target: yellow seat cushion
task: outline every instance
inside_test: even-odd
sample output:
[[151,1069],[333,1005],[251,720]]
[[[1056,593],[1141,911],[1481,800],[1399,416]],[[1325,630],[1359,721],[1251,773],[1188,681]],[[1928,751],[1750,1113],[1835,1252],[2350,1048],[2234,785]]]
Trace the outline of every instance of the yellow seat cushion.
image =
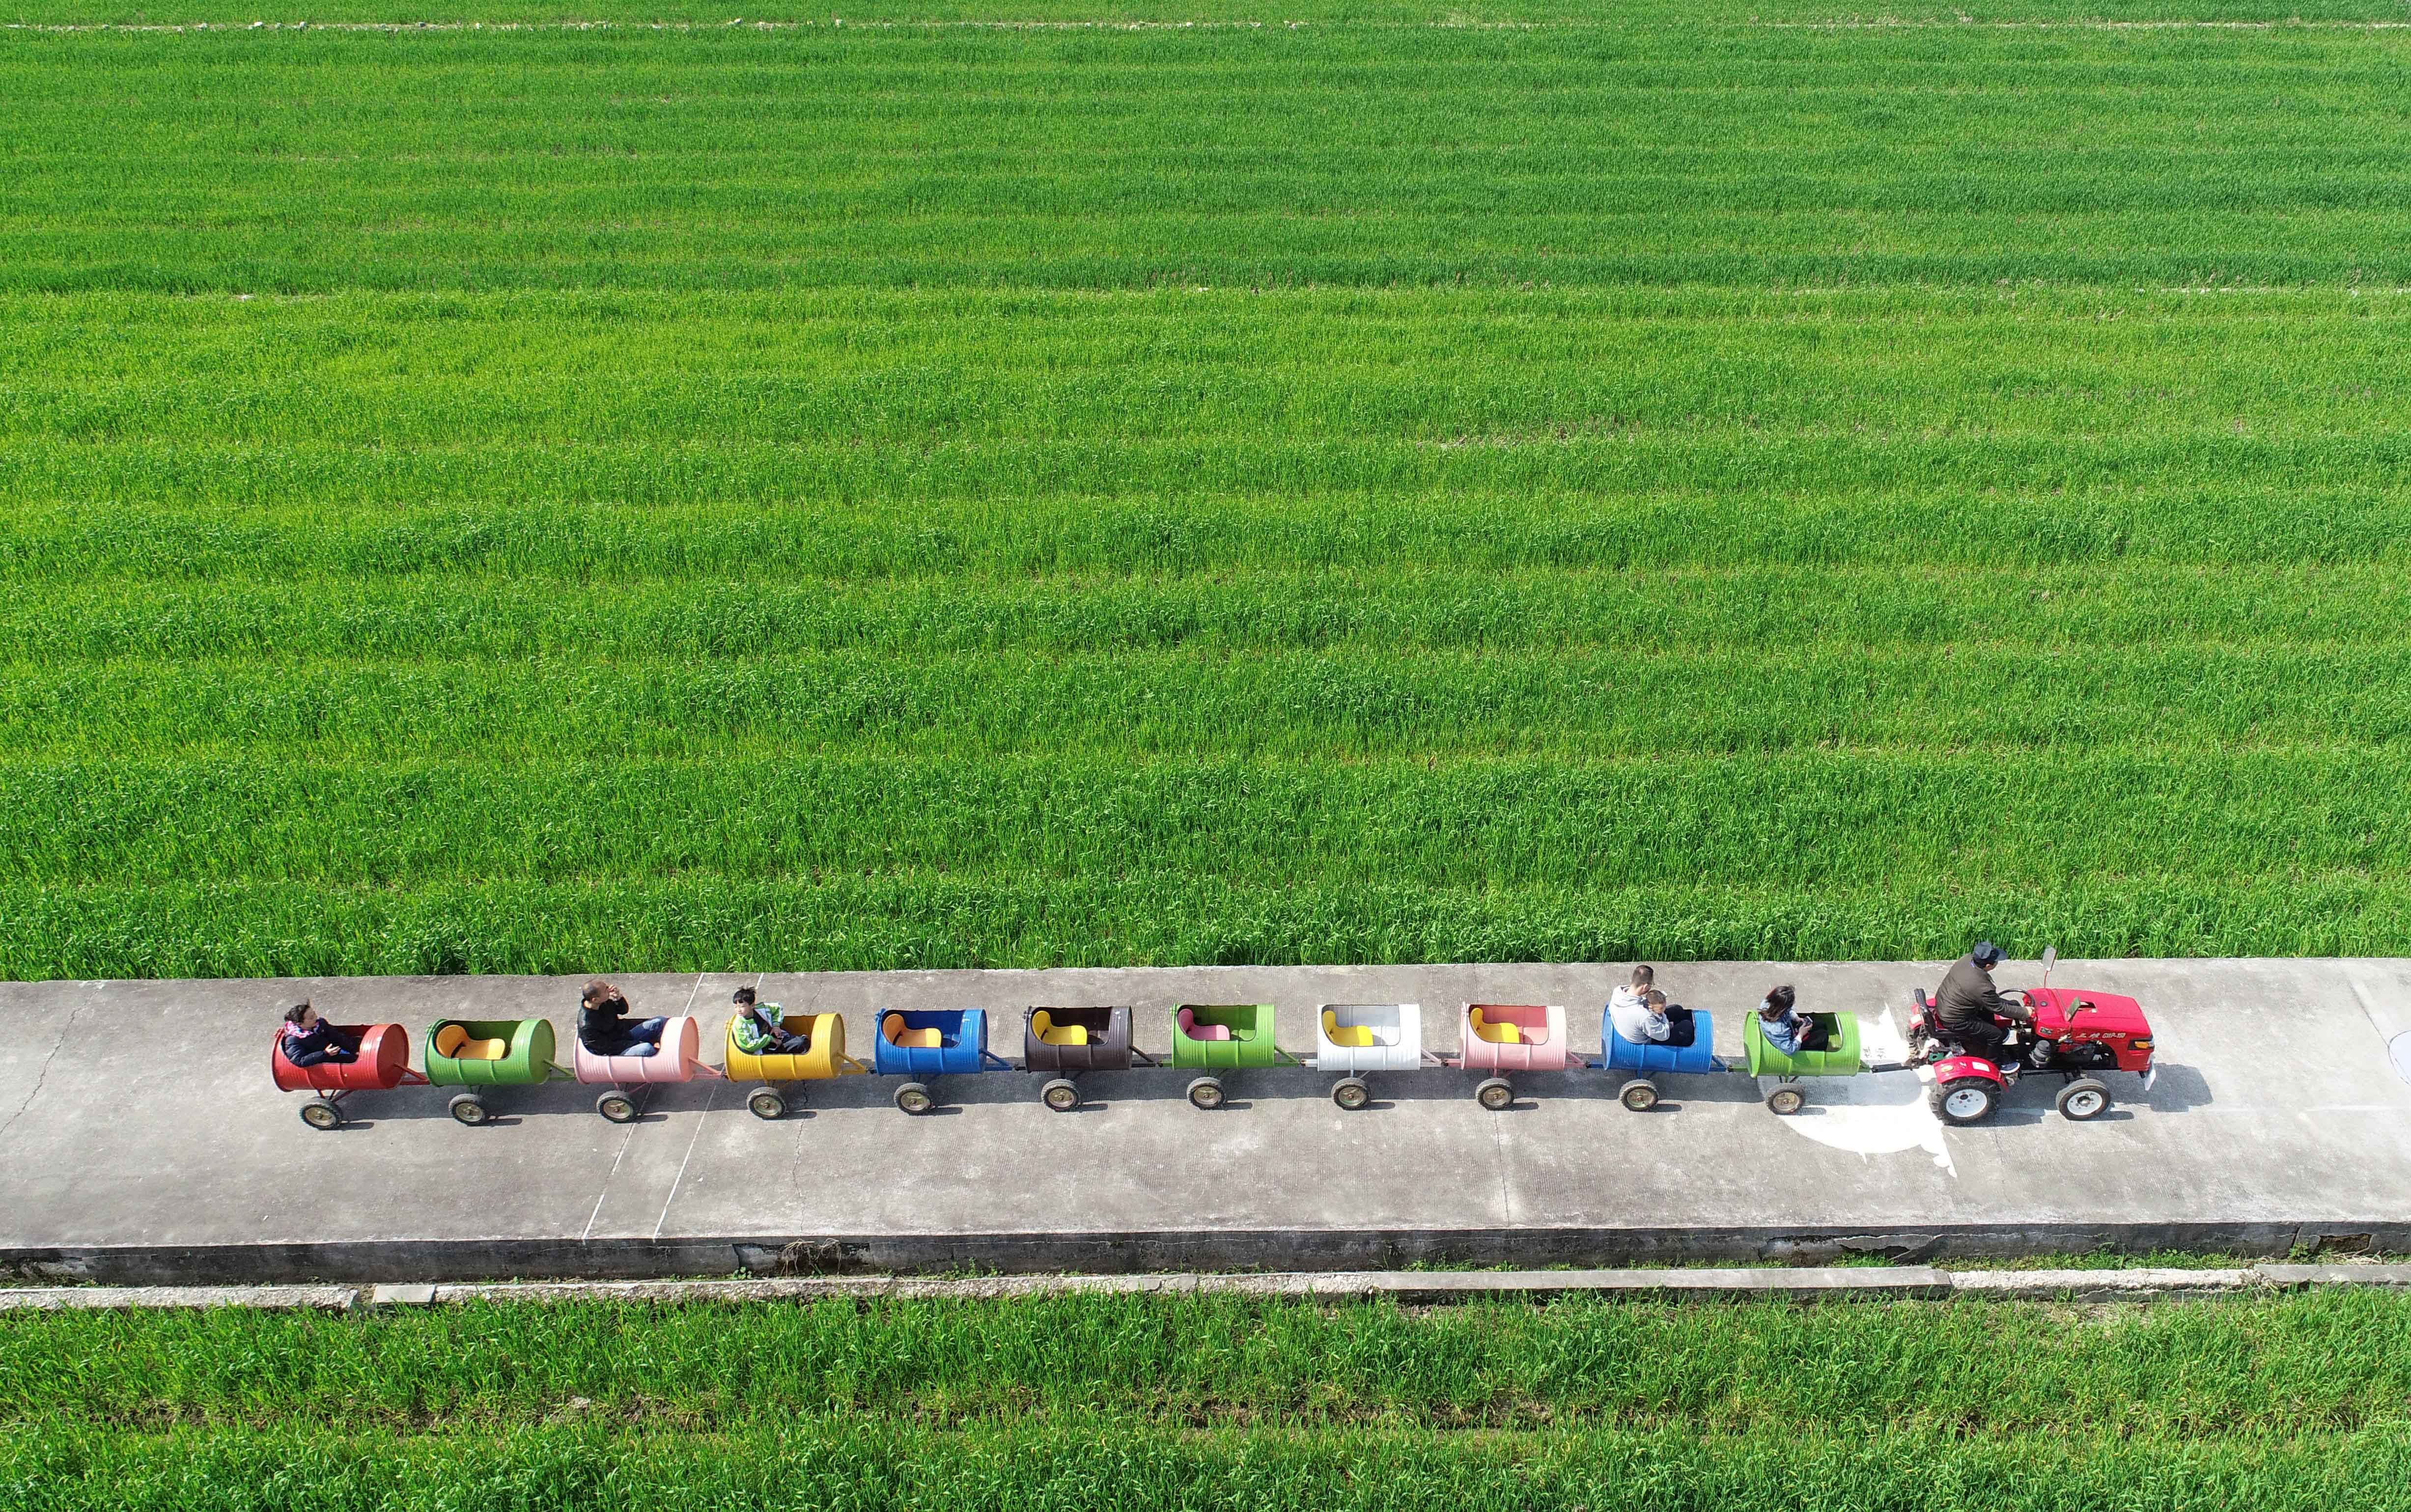
[[1373,1046],[1376,1042],[1370,1026],[1338,1025],[1335,1011],[1325,1010],[1322,1016],[1324,1034],[1331,1043],[1342,1047],[1362,1048]]
[[458,1024],[447,1024],[436,1036],[434,1047],[438,1054],[451,1059],[494,1061],[502,1060],[508,1053],[508,1041],[499,1039],[471,1039],[464,1027]]
[[1089,1031],[1078,1024],[1057,1024],[1052,1013],[1038,1013],[1030,1020],[1030,1027],[1038,1030],[1038,1043],[1051,1045],[1086,1045],[1089,1041]]
[[883,1021],[883,1030],[889,1042],[902,1048],[942,1048],[942,1040],[941,1031],[935,1028],[913,1029],[907,1027],[901,1015],[890,1014]]
[[1471,1017],[1471,1023],[1478,1036],[1485,1041],[1502,1044],[1515,1044],[1521,1042],[1522,1037],[1517,1025],[1511,1023],[1492,1023],[1477,1010]]

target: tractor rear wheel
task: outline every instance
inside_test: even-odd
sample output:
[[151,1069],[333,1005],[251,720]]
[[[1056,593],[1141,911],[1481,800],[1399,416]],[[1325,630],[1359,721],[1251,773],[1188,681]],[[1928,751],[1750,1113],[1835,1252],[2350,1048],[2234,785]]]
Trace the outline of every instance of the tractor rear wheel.
[[1042,1089],[1041,1099],[1049,1110],[1059,1112],[1069,1112],[1080,1107],[1082,1097],[1075,1083],[1068,1078],[1056,1078],[1048,1081]]
[[2058,1112],[2070,1121],[2089,1121],[2099,1117],[2111,1108],[2112,1100],[2107,1085],[2096,1078],[2084,1077],[2072,1081],[2058,1093],[2055,1103]]
[[1475,1090],[1476,1099],[1483,1108],[1493,1112],[1505,1111],[1513,1105],[1514,1092],[1511,1082],[1505,1077],[1494,1077],[1483,1080]]
[[935,1105],[935,1098],[926,1084],[916,1082],[906,1082],[894,1094],[894,1103],[899,1110],[911,1115],[920,1115],[928,1112]]
[[1619,1093],[1619,1100],[1626,1109],[1636,1112],[1648,1111],[1656,1106],[1660,1095],[1654,1082],[1646,1078],[1637,1078],[1624,1084]]
[[1199,1077],[1189,1083],[1186,1091],[1187,1099],[1192,1106],[1202,1111],[1214,1111],[1222,1107],[1225,1100],[1224,1088],[1216,1077]]
[[2000,1085],[1984,1077],[1962,1077],[1935,1087],[1929,1102],[1935,1113],[1944,1122],[1962,1127],[1977,1124],[1991,1116],[1998,1105]]
[[1797,1086],[1782,1085],[1775,1088],[1765,1099],[1765,1104],[1770,1111],[1780,1116],[1790,1116],[1798,1112],[1805,1107],[1805,1092]]
[[765,1121],[774,1121],[782,1117],[787,1110],[787,1101],[782,1094],[774,1089],[764,1088],[753,1092],[748,1098],[748,1109],[754,1116]]
[[1367,1106],[1370,1100],[1370,1091],[1368,1083],[1360,1078],[1347,1077],[1336,1083],[1331,1091],[1331,1097],[1336,1105],[1345,1111],[1358,1111]]

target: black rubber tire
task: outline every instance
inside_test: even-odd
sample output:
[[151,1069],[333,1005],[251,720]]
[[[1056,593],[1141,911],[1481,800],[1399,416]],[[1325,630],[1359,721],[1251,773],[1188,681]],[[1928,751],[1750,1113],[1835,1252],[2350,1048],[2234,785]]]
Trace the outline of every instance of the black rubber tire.
[[936,1098],[926,1084],[916,1082],[907,1082],[898,1088],[893,1098],[895,1105],[908,1114],[916,1116],[928,1113],[936,1106]]
[[747,1104],[749,1111],[756,1117],[765,1121],[776,1121],[784,1115],[788,1108],[787,1098],[780,1091],[765,1087],[749,1094]]
[[1765,1100],[1765,1106],[1777,1116],[1790,1116],[1796,1114],[1805,1107],[1805,1096],[1802,1088],[1792,1085],[1780,1085],[1769,1094]]
[[1659,1098],[1658,1090],[1653,1081],[1646,1078],[1637,1078],[1627,1083],[1619,1091],[1619,1100],[1626,1109],[1637,1112],[1649,1111],[1656,1106]]
[[1360,1078],[1350,1076],[1337,1081],[1331,1089],[1332,1101],[1340,1109],[1352,1112],[1364,1109],[1372,1100],[1369,1084]]
[[1068,1112],[1077,1110],[1082,1104],[1082,1096],[1076,1084],[1071,1079],[1059,1077],[1048,1081],[1042,1088],[1041,1099],[1049,1110],[1058,1112]]
[[2083,1077],[2070,1082],[2056,1095],[2055,1105],[2062,1116],[2071,1121],[2082,1122],[2099,1118],[2113,1105],[2111,1096],[2106,1084],[2095,1078]]
[[480,1127],[489,1122],[491,1116],[490,1111],[476,1094],[469,1092],[455,1094],[448,1101],[447,1110],[451,1117],[465,1127]]
[[621,1125],[633,1123],[638,1118],[640,1111],[633,1096],[617,1089],[610,1089],[598,1096],[595,1104],[595,1112],[608,1122]]
[[330,1131],[341,1127],[344,1120],[339,1107],[333,1102],[324,1098],[312,1098],[302,1104],[300,1113],[301,1120],[312,1128],[321,1131]]
[[1474,1097],[1483,1108],[1492,1112],[1503,1112],[1512,1106],[1515,1097],[1512,1083],[1505,1077],[1492,1077],[1484,1080],[1476,1086]]
[[1187,1101],[1201,1111],[1215,1111],[1220,1109],[1226,1100],[1224,1090],[1218,1078],[1201,1077],[1192,1080],[1186,1088]]
[[1966,1127],[1985,1121],[1997,1109],[2002,1088],[1998,1084],[1983,1077],[1963,1077],[1936,1086],[1930,1096],[1930,1107],[1940,1120],[1955,1127]]

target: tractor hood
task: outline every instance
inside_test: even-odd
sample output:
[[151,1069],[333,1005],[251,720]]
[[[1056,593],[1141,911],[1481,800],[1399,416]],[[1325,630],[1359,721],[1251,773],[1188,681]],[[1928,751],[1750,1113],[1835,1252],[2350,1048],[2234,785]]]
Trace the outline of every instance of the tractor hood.
[[2026,996],[2040,1032],[2052,1038],[2085,1040],[2149,1037],[2151,1028],[2137,999],[2128,996],[2075,989],[2053,988],[2030,990]]

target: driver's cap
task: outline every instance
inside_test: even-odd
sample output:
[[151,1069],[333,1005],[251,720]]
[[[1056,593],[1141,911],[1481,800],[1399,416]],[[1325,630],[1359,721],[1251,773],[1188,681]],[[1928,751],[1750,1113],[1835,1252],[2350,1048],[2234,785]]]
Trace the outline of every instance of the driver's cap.
[[1971,952],[1971,959],[1980,967],[1991,967],[1996,965],[2005,958],[2005,953],[1999,947],[1989,941],[1983,941],[1976,945]]

